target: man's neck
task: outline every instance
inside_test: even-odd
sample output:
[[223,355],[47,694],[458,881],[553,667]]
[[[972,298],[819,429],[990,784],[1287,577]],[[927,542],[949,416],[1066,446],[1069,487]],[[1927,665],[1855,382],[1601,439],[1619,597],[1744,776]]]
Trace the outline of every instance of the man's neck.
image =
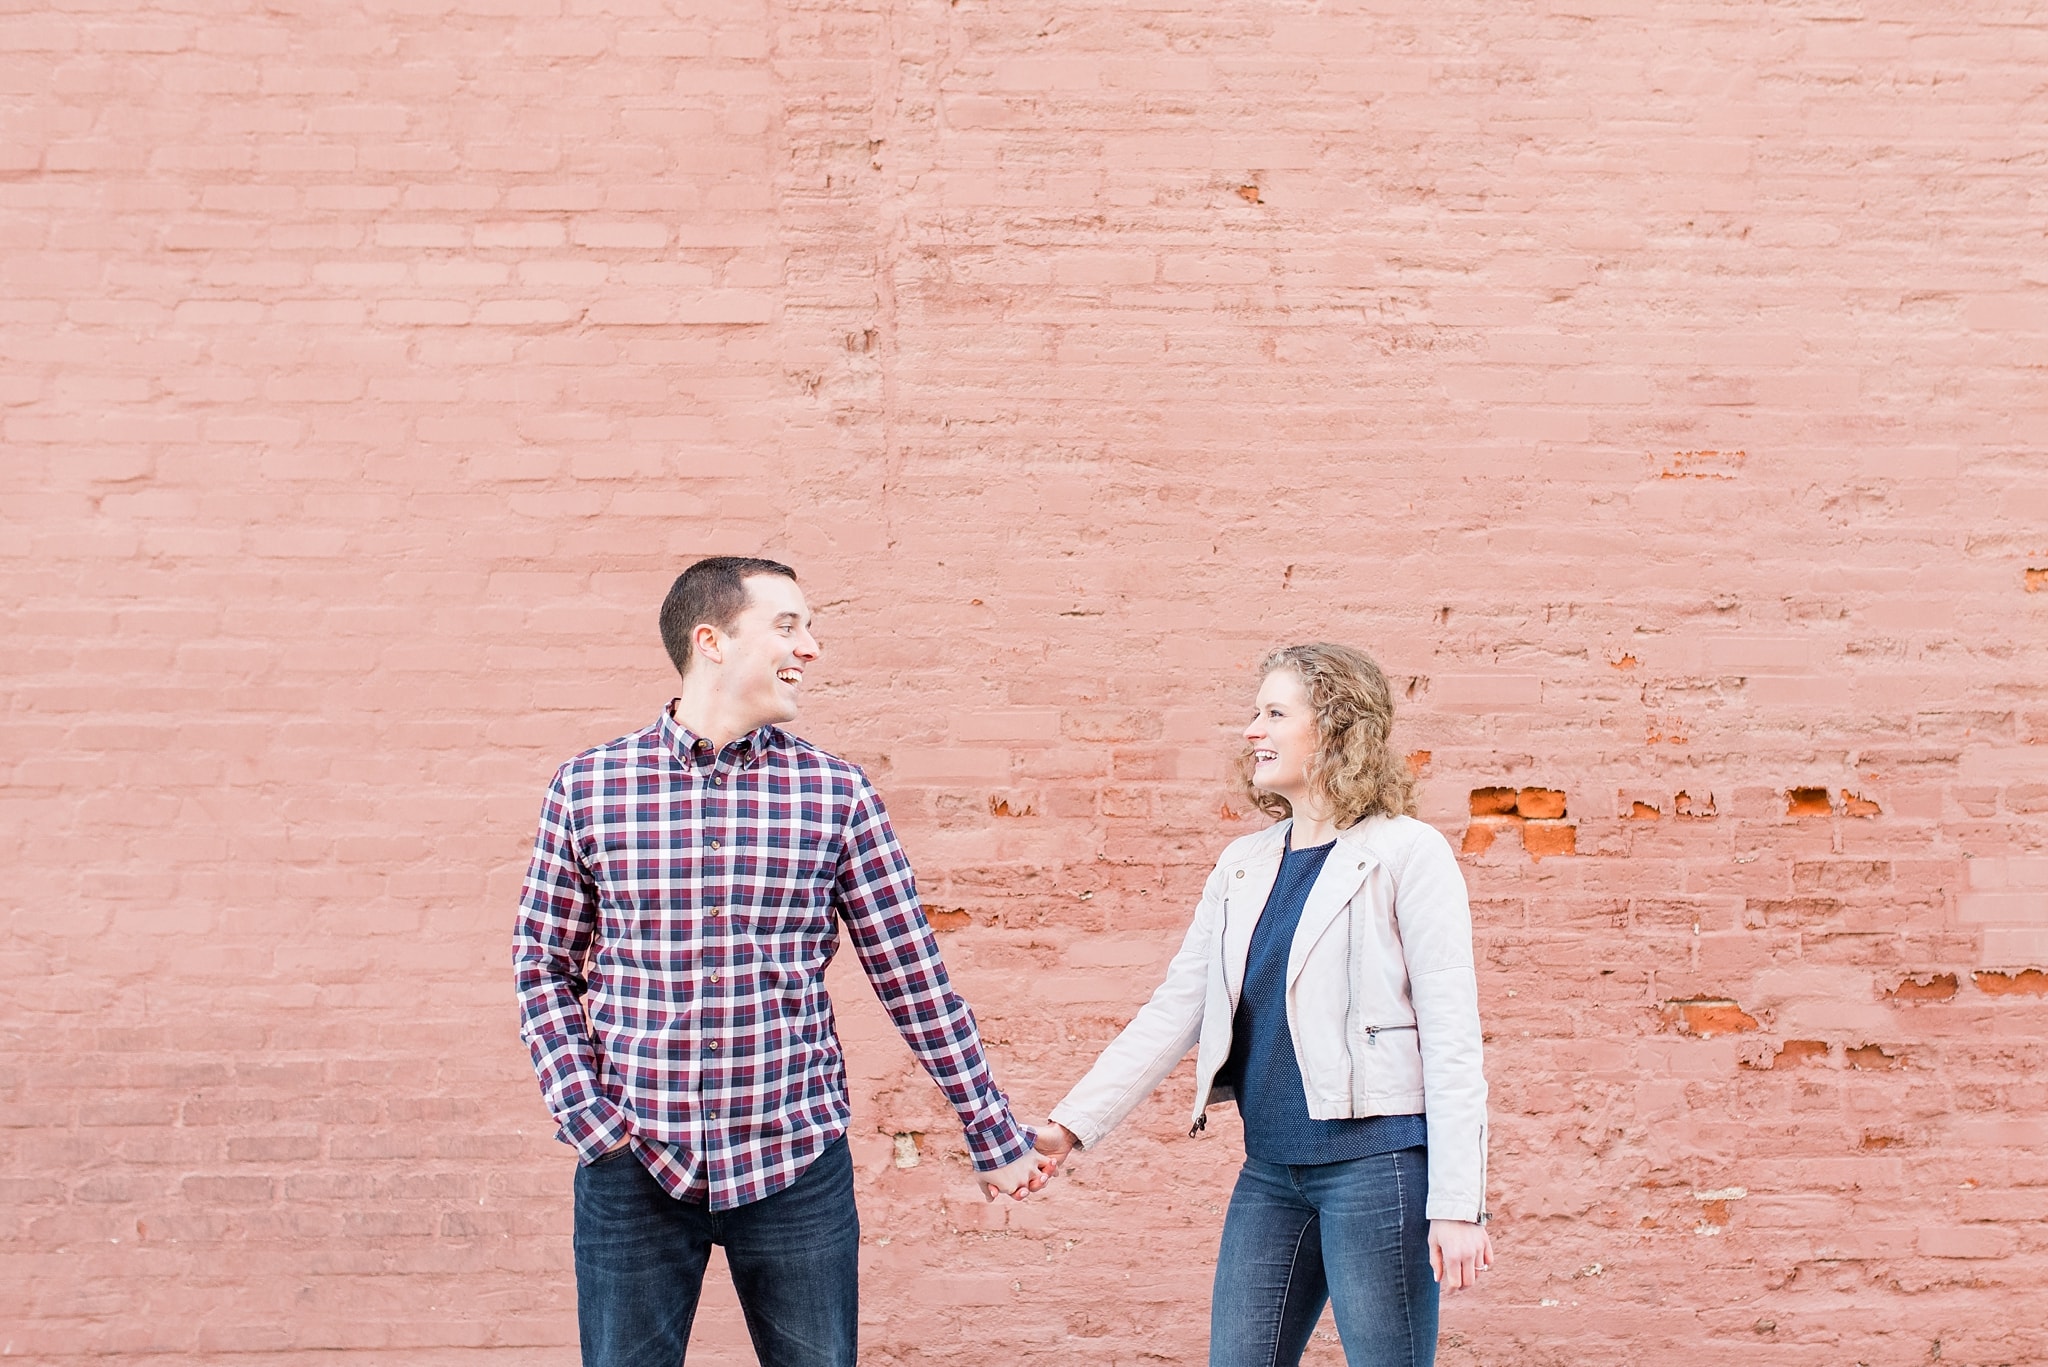
[[714,696],[695,695],[686,685],[682,694],[671,707],[670,714],[677,724],[708,741],[719,751],[731,742],[756,730],[760,723],[733,714],[730,710],[719,705],[722,700]]

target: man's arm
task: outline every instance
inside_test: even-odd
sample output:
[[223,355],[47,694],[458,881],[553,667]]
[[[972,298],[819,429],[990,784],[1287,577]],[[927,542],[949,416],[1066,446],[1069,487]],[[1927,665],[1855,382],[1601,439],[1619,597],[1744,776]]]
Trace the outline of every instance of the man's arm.
[[515,982],[521,1015],[521,1037],[527,1042],[547,1107],[558,1123],[558,1138],[572,1145],[586,1164],[627,1138],[624,1114],[601,1094],[596,1058],[580,996],[582,985],[579,970],[597,923],[598,895],[577,852],[570,824],[564,769],[558,772],[545,798],[513,936]]
[[1021,1185],[1034,1169],[1031,1133],[1015,1121],[1006,1098],[994,1083],[971,1010],[952,989],[934,937],[921,909],[909,864],[895,838],[878,794],[862,779],[835,878],[834,897],[858,959],[898,1031],[959,1115],[976,1169],[986,1178],[1001,1179],[1006,1191],[1012,1174]]

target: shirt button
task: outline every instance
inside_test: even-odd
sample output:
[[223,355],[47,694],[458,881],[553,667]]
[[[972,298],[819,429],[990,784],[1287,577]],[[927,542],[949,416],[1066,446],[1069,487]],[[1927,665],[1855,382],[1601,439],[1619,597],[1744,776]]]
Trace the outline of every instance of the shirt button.
[[708,843],[708,848],[714,851],[721,849],[721,841],[713,840]]
[[712,1041],[708,1044],[708,1048],[713,1051],[715,1051],[720,1047],[716,1041]]
[[719,1113],[715,1110],[708,1113],[708,1119],[716,1121],[719,1117]]
[[709,979],[711,983],[716,984],[721,981],[720,975],[717,973],[712,973]]
[[1235,877],[1242,878],[1245,876],[1245,870],[1240,869],[1235,872]]
[[724,782],[724,778],[721,776],[713,779],[714,786],[722,786]]
[[710,918],[716,918],[721,914],[722,908],[714,906],[708,910],[707,915]]

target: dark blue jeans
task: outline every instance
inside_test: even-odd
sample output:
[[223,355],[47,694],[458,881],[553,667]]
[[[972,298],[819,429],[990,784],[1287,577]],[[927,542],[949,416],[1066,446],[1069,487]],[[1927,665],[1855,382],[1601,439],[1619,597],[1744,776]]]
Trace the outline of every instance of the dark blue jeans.
[[717,1213],[670,1197],[630,1151],[622,1150],[575,1171],[574,1244],[583,1367],[680,1367],[685,1353],[712,1244],[722,1245],[761,1367],[856,1367],[859,1237],[848,1145],[843,1137],[830,1146],[788,1187],[762,1200]]
[[1430,1367],[1434,1360],[1438,1321],[1438,1289],[1429,1265],[1426,1149],[1410,1149],[1327,1165],[1283,1166],[1247,1158],[1232,1196],[1223,1231],[1212,1300],[1210,1367],[1296,1367],[1326,1302],[1331,1305],[1348,1367]]

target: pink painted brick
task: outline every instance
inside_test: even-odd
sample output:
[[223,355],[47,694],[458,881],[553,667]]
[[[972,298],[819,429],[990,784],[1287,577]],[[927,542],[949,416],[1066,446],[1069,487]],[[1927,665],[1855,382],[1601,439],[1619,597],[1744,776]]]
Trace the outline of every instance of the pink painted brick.
[[[1444,1362],[1765,1360],[1825,1341],[1829,1359],[2048,1360],[2048,1331],[2016,1308],[2039,1282],[2041,970],[2048,969],[2048,712],[2028,701],[2048,671],[2039,217],[2008,170],[2038,82],[2039,41],[2006,16],[1640,5],[1255,7],[572,5],[555,0],[212,11],[145,1],[27,8],[0,21],[13,136],[0,154],[0,429],[14,464],[0,546],[7,586],[10,1098],[0,1160],[22,1285],[7,1320],[17,1355],[526,1367],[574,1353],[565,1168],[511,1029],[502,940],[542,782],[566,754],[643,723],[674,686],[651,622],[663,585],[696,554],[766,551],[798,566],[832,636],[801,730],[875,772],[1010,1093],[1036,1119],[1152,989],[1218,848],[1260,822],[1223,781],[1261,652],[1285,639],[1356,639],[1388,664],[1425,816],[1468,853],[1494,1090],[1495,1281],[1446,1304]],[[1228,1109],[1185,1139],[1186,1069],[1047,1195],[1018,1209],[979,1203],[952,1123],[843,954],[832,979],[854,1080],[870,1353],[879,1360],[1106,1363],[1181,1355],[1206,1334],[1209,1261],[1238,1152]],[[715,1274],[698,1326],[705,1361],[748,1360],[738,1308]],[[1565,791],[1559,825],[1470,814],[1487,789]],[[1816,1258],[1860,1260],[1855,1277],[1783,1277]],[[1789,817],[1791,787],[1826,788],[1827,813]],[[1948,205],[1939,265],[1925,256],[1927,205]]]

